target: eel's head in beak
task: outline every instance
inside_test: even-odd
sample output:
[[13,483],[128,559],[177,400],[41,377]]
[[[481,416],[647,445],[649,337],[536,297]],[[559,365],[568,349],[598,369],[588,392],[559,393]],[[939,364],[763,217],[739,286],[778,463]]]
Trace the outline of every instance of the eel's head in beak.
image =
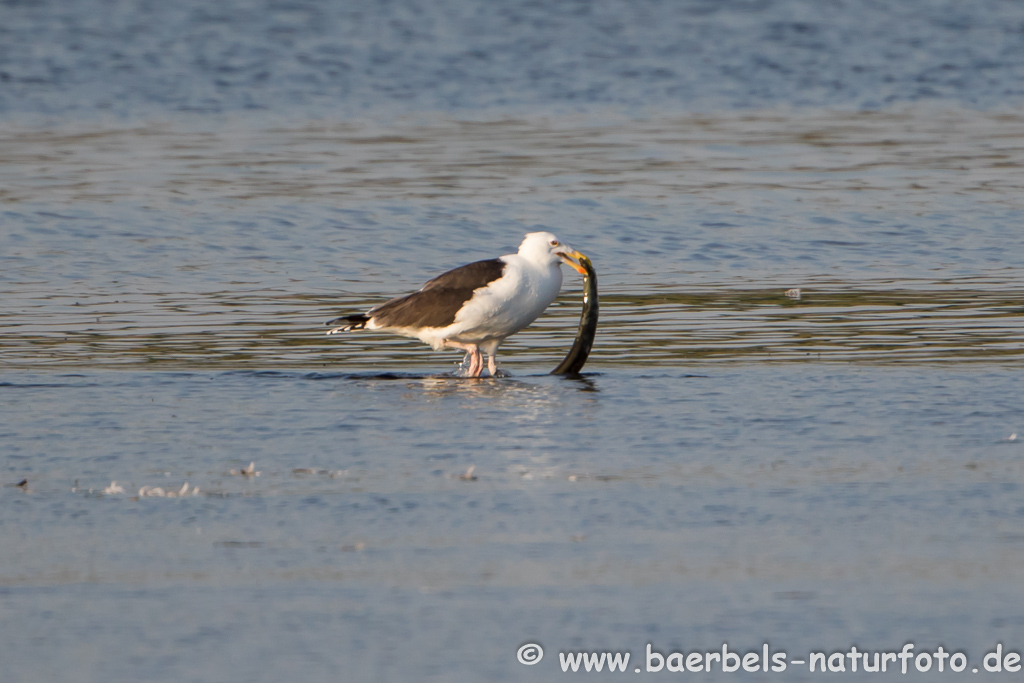
[[583,265],[590,262],[587,256],[564,245],[561,245],[565,248],[555,253],[565,263],[581,274],[586,274],[587,270]]

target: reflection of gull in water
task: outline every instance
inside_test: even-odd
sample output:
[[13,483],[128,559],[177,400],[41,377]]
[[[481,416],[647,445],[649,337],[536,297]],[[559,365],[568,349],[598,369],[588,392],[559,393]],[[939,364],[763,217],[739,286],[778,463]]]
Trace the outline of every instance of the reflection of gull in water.
[[520,392],[529,385],[517,380],[510,380],[499,384],[495,383],[469,383],[461,381],[450,375],[445,376],[430,376],[424,377],[417,382],[422,388],[425,395],[469,396],[467,395],[480,396],[507,397]]

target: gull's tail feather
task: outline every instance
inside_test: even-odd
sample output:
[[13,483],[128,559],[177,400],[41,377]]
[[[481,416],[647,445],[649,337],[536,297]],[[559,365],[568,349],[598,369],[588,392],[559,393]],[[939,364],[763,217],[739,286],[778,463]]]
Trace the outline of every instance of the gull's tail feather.
[[371,317],[364,314],[357,314],[337,318],[327,321],[324,325],[331,326],[335,326],[325,334],[331,335],[342,332],[353,330],[363,329]]

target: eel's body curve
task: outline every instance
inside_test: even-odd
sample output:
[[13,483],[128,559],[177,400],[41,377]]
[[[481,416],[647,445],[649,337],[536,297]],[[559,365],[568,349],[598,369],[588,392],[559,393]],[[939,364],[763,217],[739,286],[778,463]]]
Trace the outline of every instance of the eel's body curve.
[[585,256],[579,259],[581,265],[585,268],[583,304],[579,326],[576,338],[568,354],[562,361],[550,374],[559,375],[578,375],[588,358],[595,338],[598,321],[599,307],[597,276],[590,259]]

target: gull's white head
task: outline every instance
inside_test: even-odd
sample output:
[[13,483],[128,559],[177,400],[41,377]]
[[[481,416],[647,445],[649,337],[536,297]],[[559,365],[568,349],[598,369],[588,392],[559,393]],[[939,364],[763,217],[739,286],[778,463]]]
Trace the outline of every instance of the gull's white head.
[[582,274],[587,272],[578,259],[586,257],[558,239],[554,234],[547,232],[533,232],[526,235],[518,250],[518,254],[528,260],[541,265],[550,265],[563,262],[569,265]]

